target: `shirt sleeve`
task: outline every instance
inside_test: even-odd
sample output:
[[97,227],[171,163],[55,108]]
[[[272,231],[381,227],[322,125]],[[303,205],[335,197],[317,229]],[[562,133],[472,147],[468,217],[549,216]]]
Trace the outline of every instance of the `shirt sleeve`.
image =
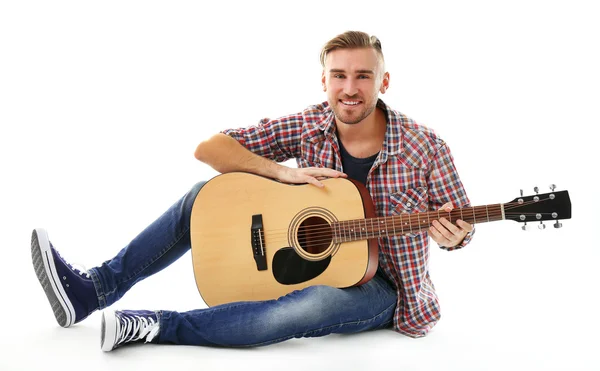
[[[470,202],[465,191],[454,164],[454,160],[448,145],[443,141],[438,138],[438,149],[432,161],[428,181],[430,204],[431,211],[439,210],[445,203],[450,202],[456,208],[470,207]],[[442,246],[440,248],[450,251],[462,248],[470,242],[476,230],[475,229],[467,234],[461,243],[456,246],[450,248]]]
[[258,155],[277,162],[282,162],[291,159],[296,158],[300,156],[302,126],[304,121],[301,113],[272,120],[267,118],[261,120],[258,124],[244,128],[222,130],[221,133],[228,135],[236,140],[246,148],[252,152]]

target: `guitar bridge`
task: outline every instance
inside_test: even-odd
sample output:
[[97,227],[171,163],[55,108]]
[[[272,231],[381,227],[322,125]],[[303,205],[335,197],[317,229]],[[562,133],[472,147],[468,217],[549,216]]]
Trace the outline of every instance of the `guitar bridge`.
[[264,236],[262,214],[252,215],[251,238],[251,245],[253,254],[257,267],[257,271],[267,270],[266,254]]

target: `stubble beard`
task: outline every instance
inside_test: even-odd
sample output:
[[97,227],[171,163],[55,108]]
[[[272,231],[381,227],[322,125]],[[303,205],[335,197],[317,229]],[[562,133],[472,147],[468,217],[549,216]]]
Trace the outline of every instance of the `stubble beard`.
[[357,124],[361,122],[366,118],[375,110],[376,106],[376,100],[369,106],[365,106],[363,111],[352,114],[353,113],[347,114],[344,112],[345,108],[344,109],[343,104],[338,101],[333,107],[333,109],[336,119],[344,124],[353,125]]

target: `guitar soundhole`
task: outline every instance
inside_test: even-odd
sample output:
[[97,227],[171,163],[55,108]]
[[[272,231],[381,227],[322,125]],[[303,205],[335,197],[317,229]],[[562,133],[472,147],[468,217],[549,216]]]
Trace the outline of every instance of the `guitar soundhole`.
[[299,243],[303,250],[310,254],[318,254],[322,253],[330,247],[333,236],[331,227],[327,221],[319,217],[309,217],[302,222],[298,228],[297,237]]

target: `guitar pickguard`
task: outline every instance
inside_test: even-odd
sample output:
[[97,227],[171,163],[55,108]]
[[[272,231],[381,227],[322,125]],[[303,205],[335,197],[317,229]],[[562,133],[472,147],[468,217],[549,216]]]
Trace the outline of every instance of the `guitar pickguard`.
[[277,251],[273,257],[272,266],[272,271],[275,279],[281,284],[288,285],[297,284],[308,281],[318,276],[324,272],[330,264],[331,256],[329,256],[322,260],[316,261],[308,261],[299,256],[292,247],[286,247]]

